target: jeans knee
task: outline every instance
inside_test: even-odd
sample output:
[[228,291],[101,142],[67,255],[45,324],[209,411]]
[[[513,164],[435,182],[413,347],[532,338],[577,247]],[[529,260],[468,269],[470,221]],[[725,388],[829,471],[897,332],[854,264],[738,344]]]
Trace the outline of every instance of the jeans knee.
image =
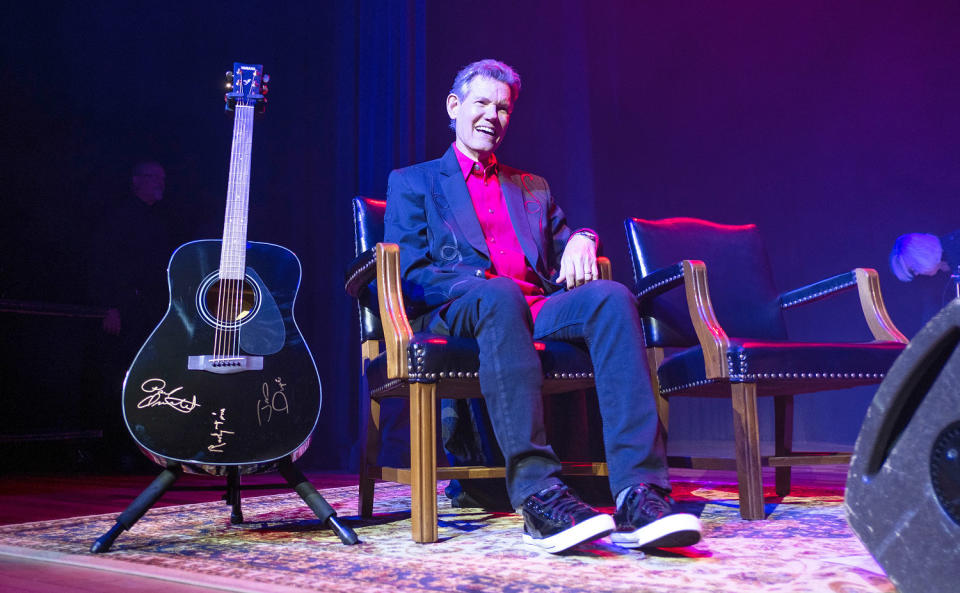
[[511,279],[503,277],[494,277],[484,282],[482,287],[478,288],[480,292],[480,298],[484,308],[501,313],[509,311],[523,312],[528,310],[527,303],[519,286]]
[[636,309],[637,305],[637,300],[628,287],[621,283],[615,281],[605,280],[597,280],[585,286],[594,286],[597,293],[596,297],[599,302],[608,303],[610,307]]

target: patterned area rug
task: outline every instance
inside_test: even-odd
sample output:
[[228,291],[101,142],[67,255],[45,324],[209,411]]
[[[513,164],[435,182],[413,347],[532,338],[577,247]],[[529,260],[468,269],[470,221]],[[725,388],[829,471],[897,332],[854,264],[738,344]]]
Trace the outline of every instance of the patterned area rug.
[[115,523],[115,514],[3,526],[0,530],[0,553],[158,578],[228,590],[284,593],[293,591],[354,592],[448,592],[573,593],[586,592],[781,593],[895,593],[894,588],[846,524],[842,508],[842,491],[795,488],[793,495],[768,505],[768,521],[747,522],[739,519],[734,485],[675,483],[675,496],[687,509],[701,515],[706,539],[693,549],[644,553],[622,549],[602,539],[556,557],[520,542],[522,522],[519,516],[450,508],[441,496],[441,542],[422,546],[410,542],[409,488],[390,484],[377,485],[375,517],[371,522],[356,519],[356,487],[323,490],[323,495],[363,540],[358,546],[343,546],[293,493],[243,499],[246,523],[237,527],[229,523],[229,508],[219,502],[151,509],[132,530],[121,535],[109,554],[89,555],[89,545]]

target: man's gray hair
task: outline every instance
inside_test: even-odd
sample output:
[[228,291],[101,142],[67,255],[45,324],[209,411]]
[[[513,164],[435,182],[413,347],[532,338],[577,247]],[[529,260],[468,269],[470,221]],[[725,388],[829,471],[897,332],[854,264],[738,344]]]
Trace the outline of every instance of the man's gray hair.
[[455,94],[461,101],[465,98],[469,84],[474,77],[481,76],[500,81],[508,85],[511,90],[511,102],[513,103],[517,100],[521,87],[521,78],[512,67],[500,61],[492,59],[485,59],[467,65],[457,73],[450,94]]
[[[470,64],[461,69],[457,74],[449,94],[455,94],[461,102],[466,96],[469,84],[475,77],[479,76],[493,79],[507,84],[511,90],[511,106],[517,101],[521,87],[521,80],[519,74],[510,66],[500,61],[492,59],[484,59]],[[451,119],[449,128],[456,130],[455,120]]]

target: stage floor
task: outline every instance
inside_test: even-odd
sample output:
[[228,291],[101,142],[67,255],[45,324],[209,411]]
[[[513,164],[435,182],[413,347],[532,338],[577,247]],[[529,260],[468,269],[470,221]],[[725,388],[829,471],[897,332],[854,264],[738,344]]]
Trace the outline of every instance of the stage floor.
[[[0,525],[119,512],[149,484],[153,474],[134,475],[25,475],[0,477]],[[109,593],[162,591],[166,593],[209,592],[212,588],[51,562],[0,555],[0,590],[33,593],[58,591],[99,592]],[[223,478],[185,475],[173,490],[164,495],[156,507],[218,501],[223,494]],[[839,466],[794,468],[794,483],[796,487],[813,488],[842,494],[846,468]],[[244,477],[244,497],[251,497],[290,492],[277,474]],[[733,472],[695,470],[671,470],[673,481],[716,485],[736,483]],[[357,483],[356,475],[336,473],[311,473],[307,476],[318,489],[351,486]],[[773,476],[771,472],[765,475],[765,483],[772,483]]]

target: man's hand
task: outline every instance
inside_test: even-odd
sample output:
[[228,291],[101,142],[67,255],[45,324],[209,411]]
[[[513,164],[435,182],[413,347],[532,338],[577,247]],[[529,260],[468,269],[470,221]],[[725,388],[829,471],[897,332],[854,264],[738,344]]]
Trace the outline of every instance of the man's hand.
[[567,288],[571,289],[590,281],[598,279],[598,270],[596,260],[596,245],[593,240],[583,235],[572,235],[568,241],[562,256],[560,269],[556,282],[561,283],[566,283]]

